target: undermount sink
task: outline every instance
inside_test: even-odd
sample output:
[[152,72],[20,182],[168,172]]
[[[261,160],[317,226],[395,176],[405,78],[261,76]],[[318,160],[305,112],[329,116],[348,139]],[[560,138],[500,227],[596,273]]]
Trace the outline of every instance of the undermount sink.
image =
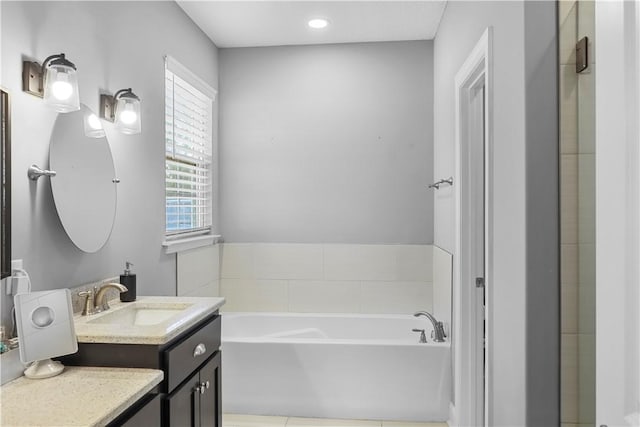
[[125,326],[148,326],[160,324],[173,317],[179,314],[186,309],[192,306],[192,304],[163,304],[159,303],[151,304],[147,303],[141,304],[133,303],[122,308],[87,321],[87,323],[96,324],[122,325]]
[[198,322],[215,313],[225,302],[224,298],[211,297],[139,296],[135,302],[122,302],[116,299],[109,302],[111,306],[109,310],[98,313],[94,315],[84,316],[79,313],[74,315],[74,322],[77,339],[79,343],[149,344],[158,345],[165,344]]

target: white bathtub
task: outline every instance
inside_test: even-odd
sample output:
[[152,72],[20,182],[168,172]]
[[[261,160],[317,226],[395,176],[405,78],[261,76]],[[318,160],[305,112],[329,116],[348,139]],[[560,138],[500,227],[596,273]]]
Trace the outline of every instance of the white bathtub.
[[292,416],[417,421],[447,421],[451,381],[449,343],[418,343],[418,336],[411,328],[424,328],[430,337],[431,325],[426,319],[409,316],[383,315],[351,315],[272,313],[225,313],[222,317],[222,363],[223,411],[233,413]]

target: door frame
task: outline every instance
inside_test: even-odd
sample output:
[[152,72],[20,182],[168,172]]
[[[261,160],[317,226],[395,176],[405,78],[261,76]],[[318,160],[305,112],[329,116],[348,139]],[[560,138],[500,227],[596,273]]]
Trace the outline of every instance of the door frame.
[[[491,397],[492,354],[491,350],[493,293],[492,288],[493,266],[492,217],[493,213],[492,192],[493,115],[492,104],[493,97],[492,28],[488,26],[456,75],[455,80],[455,177],[454,189],[455,197],[455,242],[453,294],[454,320],[453,330],[455,407],[452,403],[450,422],[456,426],[474,426],[491,425],[493,415],[489,412]],[[472,235],[467,224],[473,224],[473,211],[468,208],[469,186],[465,165],[470,161],[484,161],[484,270],[485,292],[485,342],[484,359],[477,351],[479,337],[477,331],[477,322],[483,314],[478,304],[478,292],[473,281],[475,277],[472,268],[472,257],[466,255],[467,242],[471,241]],[[484,86],[485,91],[484,106],[484,149],[482,160],[469,149],[472,139],[466,125],[469,121],[470,109],[470,91]],[[483,396],[477,396],[478,379],[484,376]]]
[[640,211],[640,126],[640,6],[638,2],[619,1],[603,2],[595,3],[595,42],[597,50],[596,93],[596,337],[596,425],[625,426],[640,424],[640,317],[637,310],[640,305]]

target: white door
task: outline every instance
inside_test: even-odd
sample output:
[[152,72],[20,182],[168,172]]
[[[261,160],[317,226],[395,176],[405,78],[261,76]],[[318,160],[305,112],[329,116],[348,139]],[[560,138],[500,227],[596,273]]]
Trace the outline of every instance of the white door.
[[633,1],[597,1],[596,6],[596,33],[595,44],[597,52],[596,87],[596,426],[640,426],[640,207],[640,134],[639,130],[640,116],[640,77],[639,54],[640,5]]

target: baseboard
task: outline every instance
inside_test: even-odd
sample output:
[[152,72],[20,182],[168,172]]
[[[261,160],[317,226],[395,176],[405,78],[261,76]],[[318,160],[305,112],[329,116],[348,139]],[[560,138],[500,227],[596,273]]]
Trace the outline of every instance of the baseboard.
[[458,427],[458,418],[456,413],[456,409],[454,404],[450,402],[449,407],[449,418],[447,422],[449,426],[450,427]]

